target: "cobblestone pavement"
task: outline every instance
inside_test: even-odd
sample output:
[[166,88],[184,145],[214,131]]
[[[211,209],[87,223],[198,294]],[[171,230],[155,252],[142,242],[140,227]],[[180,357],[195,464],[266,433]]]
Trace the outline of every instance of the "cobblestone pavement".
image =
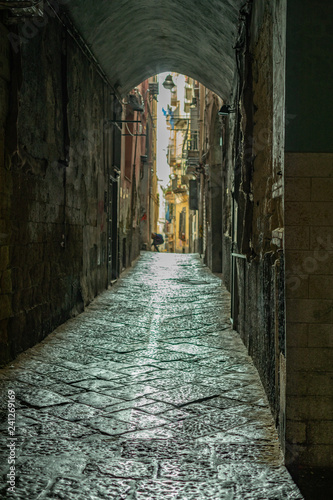
[[[24,353],[9,367],[0,371],[3,407],[2,414],[2,479],[0,497],[17,499],[118,500],[301,499],[301,495],[284,466],[274,425],[258,375],[238,335],[229,326],[229,295],[221,285],[221,281],[202,266],[198,256],[144,252],[134,267],[114,287],[97,298],[84,313],[61,326],[40,344]],[[8,391],[15,391],[16,420],[14,441],[8,437],[7,409]],[[7,457],[15,454],[15,494],[9,493]]]

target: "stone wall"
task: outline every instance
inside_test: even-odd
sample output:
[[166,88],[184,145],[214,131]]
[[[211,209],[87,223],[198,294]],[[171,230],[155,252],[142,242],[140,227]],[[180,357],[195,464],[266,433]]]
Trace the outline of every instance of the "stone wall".
[[[103,80],[92,63],[58,21],[50,18],[47,24],[9,56],[10,71],[6,70],[1,81],[5,99],[10,110],[1,109],[1,125],[4,129],[5,148],[1,140],[1,271],[1,363],[7,362],[21,351],[38,342],[63,321],[81,311],[107,284],[107,203],[108,189],[107,180],[110,164],[111,136],[104,127],[104,118],[110,118],[111,104],[111,89]],[[7,80],[11,77],[11,96],[7,94]],[[1,27],[6,41],[6,28]]]
[[226,130],[226,170],[224,175],[223,274],[231,292],[232,300],[232,316],[234,327],[241,335],[257,367],[267,394],[280,434],[282,444],[284,439],[285,387],[285,323],[284,312],[283,193],[282,187],[284,142],[283,121],[284,81],[283,76],[284,67],[285,2],[281,1],[270,5],[265,2],[248,3],[242,11],[236,55],[239,69],[239,94],[235,99],[236,114],[223,119]]
[[332,397],[333,363],[333,224],[332,216],[333,206],[333,154],[323,153],[286,153],[285,206],[286,287],[287,303],[287,427],[286,431],[287,451],[287,461],[289,465],[299,463],[310,466],[327,467],[332,466],[333,432],[333,404]]
[[13,193],[13,182],[8,162],[6,162],[5,147],[5,132],[6,124],[9,108],[9,88],[11,76],[10,65],[10,46],[7,38],[8,32],[6,28],[0,22],[0,210],[0,314],[0,330],[1,334],[0,347],[0,352],[5,352],[8,360],[7,350],[8,340],[8,325],[9,319],[12,315],[12,276],[10,264],[10,245],[11,235],[10,212],[11,201]]
[[[286,431],[286,463],[296,475],[305,470],[319,478],[325,477],[324,468],[331,468],[326,480],[332,484],[333,430],[332,373],[333,297],[332,293],[333,275],[333,224],[332,220],[333,198],[333,156],[331,119],[332,115],[331,83],[333,70],[331,53],[333,21],[333,3],[316,0],[296,0],[288,3],[286,41],[286,91],[285,218],[287,354]],[[312,102],[316,86],[315,99],[315,112],[311,113],[305,103]]]

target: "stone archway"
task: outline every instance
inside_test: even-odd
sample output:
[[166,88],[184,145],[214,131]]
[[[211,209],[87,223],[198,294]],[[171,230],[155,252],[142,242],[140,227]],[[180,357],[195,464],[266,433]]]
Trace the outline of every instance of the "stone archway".
[[233,85],[236,68],[236,61],[233,47],[237,36],[239,10],[244,1],[240,0],[195,0],[185,0],[181,2],[174,0],[147,0],[143,3],[132,0],[124,2],[95,2],[91,0],[73,0],[66,4],[66,9],[117,91],[124,95],[143,80],[155,74],[170,70],[188,75],[196,79],[225,99],[228,98]]

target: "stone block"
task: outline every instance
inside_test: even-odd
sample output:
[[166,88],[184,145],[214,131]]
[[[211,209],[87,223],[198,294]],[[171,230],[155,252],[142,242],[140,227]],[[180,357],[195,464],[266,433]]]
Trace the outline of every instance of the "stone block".
[[292,366],[289,366],[288,383],[287,391],[289,396],[323,396],[330,397],[332,392],[333,372],[321,372],[311,371],[311,366],[306,369],[306,371],[292,371]]
[[333,251],[333,219],[329,226],[314,226],[310,227],[310,249],[317,252],[316,257],[324,260],[328,260],[326,254]]
[[313,178],[311,188],[311,201],[332,201],[333,197],[333,177],[331,178]]
[[286,337],[287,347],[307,347],[308,343],[308,335],[309,323],[287,323]]
[[289,442],[293,444],[304,444],[306,441],[306,424],[301,422],[288,420],[286,426],[286,433],[289,439]]
[[[4,208],[3,197],[5,195],[8,197],[12,196],[13,187],[12,176],[10,171],[9,171],[5,168],[1,166],[0,167],[0,192],[2,193],[1,198],[1,207]],[[8,203],[6,203],[6,208],[8,208]],[[1,155],[1,150],[0,153]]]
[[306,382],[307,392],[309,395],[316,396],[316,395],[321,396],[332,397],[333,377],[333,372],[331,371],[323,373],[316,372],[312,372],[307,374],[306,378]]
[[333,421],[332,421],[316,422],[309,422],[307,425],[307,434],[309,443],[314,444],[318,444],[333,445]]
[[38,285],[42,282],[44,274],[44,264],[42,263],[38,263],[30,268],[29,275],[30,275],[30,279],[32,286]]
[[3,245],[8,245],[10,241],[10,239],[11,233],[10,235],[9,221],[4,219],[0,219],[0,240]]
[[326,347],[333,348],[333,328],[332,324],[309,324],[308,337],[308,345],[311,347]]
[[285,201],[285,228],[286,233],[288,226],[309,226],[311,219],[311,202],[303,202]]
[[289,371],[287,379],[286,391],[289,397],[294,396],[304,396],[308,395],[306,381],[306,377],[307,373],[300,371],[291,371],[290,367],[288,366]]
[[290,396],[289,398],[287,392],[287,400],[286,409],[287,419],[304,422],[309,420],[330,421],[332,420],[333,406],[333,401],[331,397],[317,396]]
[[5,245],[0,247],[0,270],[6,270],[9,265],[9,246],[7,245]]
[[333,364],[333,349],[328,348],[300,347],[288,347],[287,355],[288,363],[288,371],[318,371],[316,372],[325,371],[331,371]]
[[23,287],[23,273],[21,268],[19,267],[14,267],[11,269],[11,273],[12,285],[14,291],[21,290]]
[[285,201],[311,201],[311,179],[304,177],[293,177],[291,178],[285,178]]
[[286,270],[288,274],[299,276],[302,280],[302,276],[309,275],[333,275],[333,251],[297,250],[288,250],[286,253]]
[[287,322],[302,323],[333,323],[333,301],[329,300],[301,299],[287,299],[286,304],[286,316]]
[[16,312],[19,311],[28,310],[34,307],[33,296],[33,289],[32,287],[28,287],[21,290],[20,290],[13,295],[13,308]]
[[310,239],[310,228],[307,226],[287,226],[285,233],[285,249],[294,249],[305,250],[309,249]]
[[308,298],[309,294],[308,295],[309,283],[309,276],[305,275],[288,275],[286,279],[286,284],[285,288],[286,298]]
[[2,275],[0,272],[0,293],[4,294],[8,294],[12,292],[12,291],[11,270],[8,269],[4,271],[3,270]]
[[333,202],[299,202],[285,201],[285,226],[299,225],[322,226],[328,226],[332,224],[332,220]]
[[312,445],[306,446],[299,444],[292,444],[289,440],[286,444],[286,464],[289,466],[293,464],[293,463],[302,464],[302,467],[329,468],[331,469],[332,465],[332,445]]
[[333,299],[333,275],[310,275],[309,278],[309,298]]
[[0,320],[3,320],[11,317],[12,315],[12,298],[10,294],[1,294],[0,299]]
[[333,153],[285,153],[285,177],[333,177]]

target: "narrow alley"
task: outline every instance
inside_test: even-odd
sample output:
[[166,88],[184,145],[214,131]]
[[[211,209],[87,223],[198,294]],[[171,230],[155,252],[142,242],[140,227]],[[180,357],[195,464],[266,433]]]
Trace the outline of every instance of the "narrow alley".
[[[26,500],[49,499],[79,500],[98,499],[169,500],[248,499],[302,499],[301,495],[283,464],[283,457],[267,399],[257,372],[239,336],[230,326],[229,296],[220,279],[203,266],[198,255],[143,252],[134,267],[127,271],[113,288],[103,293],[80,315],[59,327],[41,343],[23,353],[1,373],[2,399],[13,401],[16,415],[14,435],[8,436],[7,412],[3,410],[1,448],[4,456],[14,453],[16,462],[16,489],[10,498]],[[6,498],[9,464],[3,459],[1,498]]]

